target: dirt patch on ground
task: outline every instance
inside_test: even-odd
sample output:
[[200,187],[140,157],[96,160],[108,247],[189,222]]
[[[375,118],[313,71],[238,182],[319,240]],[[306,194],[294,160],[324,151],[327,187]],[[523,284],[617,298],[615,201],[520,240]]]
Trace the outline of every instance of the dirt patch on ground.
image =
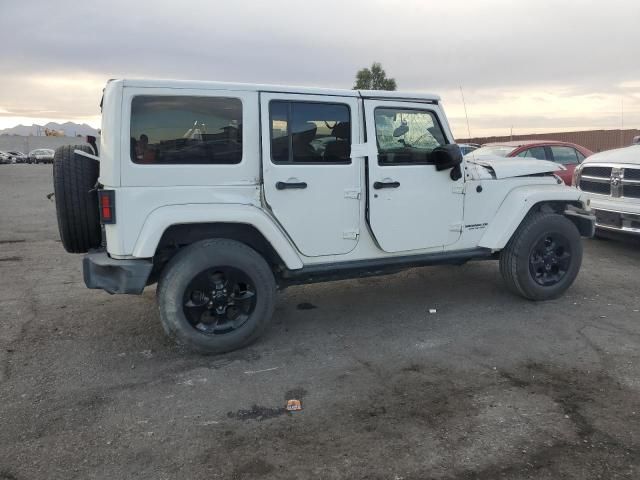
[[[320,478],[486,479],[511,478],[632,478],[640,464],[640,451],[636,442],[640,429],[637,422],[637,396],[618,382],[602,372],[588,372],[575,369],[562,370],[549,365],[529,363],[510,371],[496,371],[478,375],[426,365],[410,364],[395,371],[379,370],[380,382],[373,390],[347,401],[344,397],[336,400],[326,411],[297,414],[296,418],[275,419],[279,414],[255,417],[261,424],[228,432],[226,440],[214,448],[216,458],[227,458],[240,465],[243,457],[237,455],[236,445],[255,442],[257,438],[271,440],[259,443],[260,458],[271,465],[286,467],[290,478],[308,475],[311,462]],[[269,478],[281,471],[274,467],[260,474]],[[235,469],[234,478],[255,478]]]
[[0,257],[0,262],[20,262],[23,260],[22,257],[16,256],[11,256],[9,257]]

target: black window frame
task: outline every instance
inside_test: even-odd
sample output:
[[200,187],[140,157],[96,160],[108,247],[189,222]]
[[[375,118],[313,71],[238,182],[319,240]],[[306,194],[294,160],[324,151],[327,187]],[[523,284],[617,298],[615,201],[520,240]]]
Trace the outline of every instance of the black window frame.
[[435,120],[441,132],[445,142],[442,146],[452,144],[447,137],[439,116],[435,110],[426,108],[407,107],[395,106],[397,105],[383,106],[381,105],[374,108],[373,117],[373,127],[376,140],[377,160],[378,165],[383,167],[421,165],[435,165],[435,162],[431,161],[409,162],[380,163],[380,146],[379,145],[375,120],[376,111],[379,109],[392,109],[397,108],[398,110],[407,111],[426,112],[430,113]]
[[[348,160],[325,162],[297,162],[293,161],[293,136],[290,129],[292,113],[292,103],[303,104],[316,104],[325,105],[344,106],[348,109],[350,129],[349,149],[353,143],[353,117],[351,105],[347,103],[336,102],[300,100],[285,98],[280,99],[276,98],[270,100],[268,105],[269,113],[269,157],[272,164],[277,165],[352,165],[352,157],[350,155]],[[287,103],[287,126],[288,148],[288,161],[277,161],[273,159],[273,151],[272,147],[273,137],[273,130],[272,111],[271,106],[274,102]]]
[[143,163],[135,161],[130,152],[129,157],[129,162],[135,166],[150,167],[155,167],[162,166],[166,167],[185,166],[211,167],[234,166],[244,163],[245,157],[244,141],[245,137],[244,127],[245,113],[245,103],[242,97],[210,95],[190,95],[168,94],[145,94],[135,94],[130,98],[129,107],[129,136],[131,139],[132,130],[133,104],[136,98],[142,97],[169,98],[169,97],[178,98],[222,99],[233,100],[240,102],[240,124],[242,128],[240,133],[242,140],[240,152],[240,158],[237,162],[221,163],[164,163],[160,162],[156,163]]

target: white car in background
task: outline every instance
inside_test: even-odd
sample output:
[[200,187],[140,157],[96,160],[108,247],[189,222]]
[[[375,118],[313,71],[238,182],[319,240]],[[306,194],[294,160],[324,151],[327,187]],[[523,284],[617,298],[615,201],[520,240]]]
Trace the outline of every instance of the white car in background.
[[1,151],[0,152],[0,164],[9,164],[14,163],[13,159],[12,158],[7,152]]
[[37,149],[33,150],[29,153],[28,158],[29,163],[35,163],[33,164],[44,163],[48,163],[52,164],[54,159],[54,150],[45,148],[40,148],[42,149]]
[[28,156],[25,154],[19,151],[8,151],[9,156],[14,160],[14,163],[26,163],[27,161]]
[[459,143],[458,145],[460,148],[461,152],[463,156],[480,148],[479,144],[468,143],[464,144],[465,143]]
[[640,145],[634,145],[628,147],[597,153],[585,159],[583,163],[575,170],[573,184],[588,195],[591,207],[596,217],[596,228],[600,230],[630,233],[640,236]]

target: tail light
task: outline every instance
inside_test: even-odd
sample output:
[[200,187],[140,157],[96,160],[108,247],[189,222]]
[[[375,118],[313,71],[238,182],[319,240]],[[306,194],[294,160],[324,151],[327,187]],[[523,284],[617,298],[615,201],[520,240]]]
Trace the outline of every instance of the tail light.
[[98,194],[100,217],[101,224],[113,224],[116,222],[115,201],[115,191],[111,190],[99,190]]

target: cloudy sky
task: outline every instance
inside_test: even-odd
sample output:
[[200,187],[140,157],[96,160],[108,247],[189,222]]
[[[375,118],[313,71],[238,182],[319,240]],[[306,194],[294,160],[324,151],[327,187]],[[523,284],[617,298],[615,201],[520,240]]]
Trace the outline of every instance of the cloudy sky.
[[70,120],[99,126],[99,101],[106,79],[121,77],[152,77],[271,83],[352,88],[356,70],[379,60],[401,90],[426,91],[441,94],[456,137],[468,135],[459,86],[463,87],[472,135],[514,134],[597,128],[640,128],[640,2],[636,0],[554,0],[484,0],[476,3],[466,0],[431,1],[423,0],[322,0],[315,2],[295,0],[248,1],[242,0],[126,1],[0,0],[0,30],[3,41],[0,56],[0,129],[15,125]]

